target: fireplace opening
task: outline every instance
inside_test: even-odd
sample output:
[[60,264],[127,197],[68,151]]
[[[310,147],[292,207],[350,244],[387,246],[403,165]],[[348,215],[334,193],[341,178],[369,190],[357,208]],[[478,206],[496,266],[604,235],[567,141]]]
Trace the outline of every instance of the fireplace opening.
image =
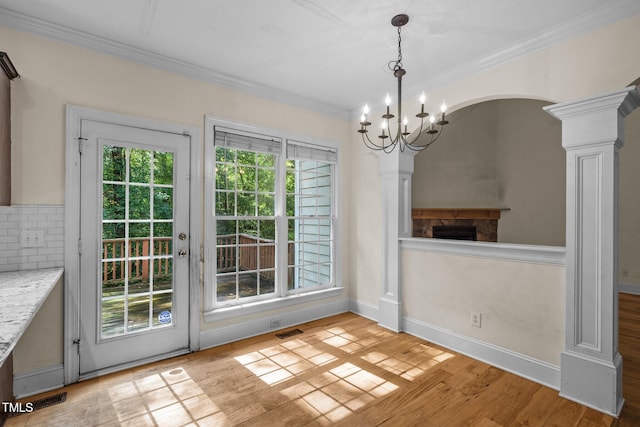
[[433,238],[445,239],[462,240],[468,240],[477,241],[477,233],[476,226],[464,226],[432,226],[432,232]]

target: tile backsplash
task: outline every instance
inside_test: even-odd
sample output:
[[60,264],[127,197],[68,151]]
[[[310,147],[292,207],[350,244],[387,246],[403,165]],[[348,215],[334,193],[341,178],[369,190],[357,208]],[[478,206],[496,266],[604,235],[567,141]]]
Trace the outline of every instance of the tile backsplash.
[[[0,206],[0,272],[7,271],[24,270],[57,267],[64,267],[64,205],[15,205],[13,206]],[[21,239],[26,235],[22,232],[42,232],[43,241],[38,243],[38,247],[27,247]]]

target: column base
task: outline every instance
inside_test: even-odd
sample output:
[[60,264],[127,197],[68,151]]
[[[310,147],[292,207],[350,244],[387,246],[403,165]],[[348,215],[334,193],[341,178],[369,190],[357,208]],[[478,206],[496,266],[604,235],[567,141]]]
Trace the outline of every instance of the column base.
[[396,301],[383,297],[379,298],[378,311],[378,324],[383,327],[391,330],[395,332],[399,332],[403,331],[403,324],[402,319],[403,311],[401,302]]
[[618,417],[624,404],[622,393],[622,357],[618,352],[612,363],[573,352],[566,351],[561,354],[561,387],[560,396],[613,416]]

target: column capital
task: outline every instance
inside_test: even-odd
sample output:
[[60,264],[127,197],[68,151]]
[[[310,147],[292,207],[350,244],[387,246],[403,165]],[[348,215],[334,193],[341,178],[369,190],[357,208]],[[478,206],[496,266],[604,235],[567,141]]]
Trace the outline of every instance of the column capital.
[[380,175],[401,173],[408,174],[413,174],[414,170],[414,157],[419,152],[407,149],[404,152],[397,149],[390,153],[386,153],[382,151],[376,151],[379,161],[379,171]]
[[614,110],[620,110],[624,117],[640,105],[640,94],[637,86],[630,86],[622,89],[614,91],[601,95],[591,97],[576,101],[572,101],[560,103],[544,107],[543,109],[559,120],[563,120],[581,116],[596,111],[616,109]]
[[566,102],[544,107],[544,110],[554,117],[562,121],[562,144],[565,149],[571,149],[604,144],[616,144],[621,148],[623,139],[618,136],[623,135],[624,118],[640,104],[640,94],[636,86],[631,86],[626,88],[601,95],[587,98],[578,101]]

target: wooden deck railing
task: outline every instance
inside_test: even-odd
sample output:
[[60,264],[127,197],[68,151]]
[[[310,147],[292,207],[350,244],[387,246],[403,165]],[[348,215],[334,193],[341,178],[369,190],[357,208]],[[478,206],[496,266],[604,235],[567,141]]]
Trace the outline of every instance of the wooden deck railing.
[[[150,238],[130,238],[127,252],[125,248],[125,239],[103,239],[103,282],[110,282],[123,281],[127,270],[129,279],[136,279],[149,280],[150,263],[152,259],[154,276],[172,274],[171,257],[166,255],[172,255],[172,237],[153,238],[153,258],[150,252]],[[236,270],[236,260],[239,252],[239,260],[237,267],[241,271],[261,269],[261,277],[275,280],[275,240],[261,239],[247,234],[229,235],[217,236],[217,272],[230,272]],[[293,243],[289,243],[288,256],[289,265],[293,264],[294,258]],[[125,257],[130,260],[127,267]]]
[[[275,280],[275,265],[276,249],[274,240],[262,239],[246,234],[232,235],[225,235],[217,236],[217,272],[228,272],[235,271],[236,267],[236,258],[239,251],[239,259],[237,264],[239,271],[254,270],[260,269],[261,277]],[[288,264],[292,265],[294,261],[293,243],[288,243]]]
[[153,258],[150,253],[150,238],[128,238],[129,244],[126,256],[130,260],[127,267],[125,259],[125,239],[107,239],[103,240],[103,281],[123,281],[127,270],[129,279],[141,279],[144,281],[148,280],[150,269],[150,261],[153,259],[153,268],[154,276],[171,274],[172,270],[171,257],[165,257],[172,254],[172,237],[157,237],[153,239],[154,245]]

